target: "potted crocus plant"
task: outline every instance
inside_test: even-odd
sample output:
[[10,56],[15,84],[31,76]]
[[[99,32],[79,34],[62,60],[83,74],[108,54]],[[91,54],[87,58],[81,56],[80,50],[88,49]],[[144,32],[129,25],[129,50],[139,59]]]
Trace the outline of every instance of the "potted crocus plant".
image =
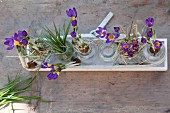
[[142,40],[141,41],[143,40],[146,44],[147,42],[147,45],[145,49],[144,54],[148,62],[153,63],[162,63],[164,59],[165,53],[165,47],[163,46],[163,42],[157,39],[156,35],[156,31],[153,29],[154,23],[154,18],[150,18],[150,17],[146,19],[146,25],[144,29],[142,34],[143,34]]
[[142,38],[142,41],[139,40],[141,39],[138,32],[137,24],[133,24],[133,21],[129,30],[127,35],[126,33],[126,37],[120,41],[119,45],[119,49],[118,47],[119,51],[120,57],[123,62],[123,64],[139,64],[143,61],[142,60],[140,57],[142,56],[140,56],[144,47],[146,42],[145,43],[145,39]]
[[[19,30],[16,34],[15,32],[13,36],[9,38],[5,38],[5,40],[4,44],[8,46],[7,49],[7,50],[11,50],[15,47],[17,48],[19,57],[24,60],[21,61],[26,65],[26,68],[36,68],[37,64],[37,60],[43,59],[41,58],[46,54],[42,53],[42,48],[44,52],[46,50],[46,46],[44,46],[40,48],[40,46],[37,46],[41,43],[37,42],[33,41],[33,40],[28,34],[25,30]],[[24,58],[28,58],[30,60],[27,62],[25,62]]]
[[76,8],[74,8],[72,9],[66,10],[66,12],[67,16],[71,18],[72,22],[71,21],[73,30],[70,34],[72,37],[72,43],[76,52],[78,53],[78,57],[79,59],[84,61],[84,63],[86,62],[87,64],[87,60],[90,60],[94,58],[95,50],[94,45],[92,44],[93,43],[87,40],[84,40],[82,36],[80,36],[82,35],[78,33],[77,16],[77,12]]
[[90,44],[88,42],[84,41],[82,37],[81,38],[81,34],[78,33],[77,18],[77,12],[76,8],[71,9],[67,10],[66,11],[67,16],[71,18],[72,22],[73,31],[69,34],[71,35],[73,39],[72,38],[72,43],[74,46],[76,50],[77,51],[83,54],[85,54],[89,53],[90,49]]
[[39,38],[44,44],[48,45],[50,53],[48,58],[55,57],[57,56],[57,60],[58,59],[64,62],[68,62],[72,60],[71,59],[74,53],[74,50],[71,43],[66,40],[67,38],[68,33],[71,25],[71,20],[70,22],[66,28],[65,27],[65,22],[63,25],[63,36],[61,35],[60,30],[56,27],[55,23],[53,23],[54,25],[55,33],[52,32],[52,30],[50,30],[47,26],[43,27],[43,28],[45,32],[45,33],[39,36]]

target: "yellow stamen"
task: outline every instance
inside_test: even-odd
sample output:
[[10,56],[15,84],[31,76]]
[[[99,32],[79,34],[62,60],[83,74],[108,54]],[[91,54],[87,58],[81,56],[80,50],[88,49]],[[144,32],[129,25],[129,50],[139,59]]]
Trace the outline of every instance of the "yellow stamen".
[[72,21],[76,20],[76,17],[72,17]]
[[48,64],[48,67],[51,67],[52,65],[53,64]]
[[113,35],[109,35],[108,37],[110,40],[114,40],[114,36]]
[[123,46],[126,50],[128,47],[128,45]]
[[60,75],[60,72],[57,72],[58,75]]
[[58,69],[59,67],[60,66],[55,66],[55,69]]
[[14,45],[18,45],[19,47],[20,43],[18,41],[14,41]]
[[156,46],[158,46],[159,48],[160,44],[159,42],[158,42],[156,42]]
[[137,44],[137,43],[136,39],[134,42],[133,40],[133,44]]

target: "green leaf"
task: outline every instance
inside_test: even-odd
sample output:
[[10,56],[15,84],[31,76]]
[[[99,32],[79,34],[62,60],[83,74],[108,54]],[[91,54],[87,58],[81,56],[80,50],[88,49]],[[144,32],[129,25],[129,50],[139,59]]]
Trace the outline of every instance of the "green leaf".
[[21,46],[17,46],[17,49],[20,54],[21,52]]
[[59,42],[63,45],[61,46],[65,46],[65,44],[60,35],[60,28],[58,31],[57,28],[54,22],[53,23],[55,29],[56,35],[59,40]]
[[76,28],[76,31],[78,31],[78,25]]
[[64,20],[64,23],[62,27],[63,33],[64,35],[66,31],[65,30],[65,21],[67,20]]
[[9,81],[8,84],[5,85],[1,88],[0,89],[4,91],[1,91],[0,94],[0,104],[1,108],[5,105],[6,105],[13,102],[17,102],[29,100],[34,99],[42,99],[38,96],[18,96],[15,94],[19,94],[26,91],[32,91],[28,88],[32,85],[33,82],[36,78],[36,76],[32,78],[33,77],[26,77],[25,79],[21,80],[19,75],[16,75],[15,79],[13,80],[11,80],[8,76]]
[[71,26],[71,24],[72,20],[71,19],[68,25],[63,38],[64,38],[64,43],[66,43],[66,39]]
[[[52,41],[49,39],[49,36],[45,34],[38,37],[41,37],[40,40],[41,40],[52,48],[53,48],[53,50],[57,50],[57,51],[62,53],[63,52],[61,48],[60,44],[57,43]],[[44,39],[44,38],[46,38]],[[46,40],[45,40],[46,39]]]
[[152,34],[155,35],[156,34],[156,30],[152,30]]

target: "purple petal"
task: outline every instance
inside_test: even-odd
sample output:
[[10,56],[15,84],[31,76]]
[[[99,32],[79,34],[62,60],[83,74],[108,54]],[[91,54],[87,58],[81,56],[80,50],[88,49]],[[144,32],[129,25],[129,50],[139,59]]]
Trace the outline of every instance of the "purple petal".
[[67,9],[66,11],[67,15],[70,17],[72,17],[72,15]]
[[25,37],[28,35],[26,31],[24,31],[26,30],[22,31],[22,36],[26,36]]
[[22,43],[25,47],[28,43],[28,40],[24,39],[23,38]]
[[146,43],[147,42],[146,38],[143,38],[142,36],[141,41],[142,43]]
[[102,27],[98,27],[98,28],[101,32],[103,29]]
[[44,63],[42,66],[41,64],[41,68],[48,68],[48,62],[44,62]]
[[54,74],[53,75],[53,79],[57,79],[58,78],[58,74],[56,73]]
[[133,54],[135,54],[131,51],[129,51],[128,54],[128,56],[133,57]]
[[73,12],[74,12],[73,16],[77,17],[77,11],[75,7],[73,7]]
[[50,81],[51,80],[53,79],[53,73],[49,73],[47,77]]
[[96,30],[96,33],[99,34],[100,34],[101,31],[100,30]]
[[18,41],[19,42],[20,42],[24,39],[20,36],[16,37],[14,37],[14,40]]
[[6,49],[9,50],[10,50],[14,48],[14,42],[13,38],[5,38],[6,42],[5,40],[4,44],[10,46]]
[[140,50],[139,49],[139,45],[137,44],[138,45],[133,45],[133,49],[136,51]]
[[74,31],[69,34],[74,38],[76,37],[76,32]]
[[18,36],[18,34],[16,33],[14,33],[14,38],[17,38]]
[[6,40],[4,43],[5,45],[9,45],[10,40]]
[[147,36],[150,37],[152,37],[152,31],[151,30],[147,32]]
[[77,20],[73,20],[72,22],[72,26],[77,26]]
[[119,34],[114,34],[115,39],[119,37],[121,35]]
[[10,46],[6,49],[8,50],[12,50],[14,48],[14,44],[13,46]]
[[112,42],[112,41],[108,39],[107,38],[106,43],[108,43]]
[[119,32],[120,31],[120,27],[114,27],[115,32]]
[[146,24],[148,27],[152,27],[154,24],[154,19],[152,18],[147,18],[146,20]]
[[70,10],[66,10],[67,15],[70,17],[72,17],[74,12],[73,11],[72,9],[68,9]]
[[53,64],[50,68],[51,68],[50,72],[53,72],[55,69]]
[[18,32],[18,36],[22,36],[22,31],[20,29]]

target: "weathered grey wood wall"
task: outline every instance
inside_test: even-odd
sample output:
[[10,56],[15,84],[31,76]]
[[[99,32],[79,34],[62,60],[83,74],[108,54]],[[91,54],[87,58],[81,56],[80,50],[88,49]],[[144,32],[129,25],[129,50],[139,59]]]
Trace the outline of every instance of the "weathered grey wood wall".
[[[35,112],[44,113],[170,113],[170,71],[164,72],[153,72],[64,72],[58,80],[52,81],[46,79],[47,72],[40,72],[39,79],[32,89],[40,88],[42,98],[55,101],[51,104],[43,103],[39,103]],[[68,19],[64,11],[69,8],[76,7],[78,11],[78,18],[79,30],[83,33],[87,33],[96,28],[110,10],[115,14],[115,16],[108,26],[111,30],[113,25],[118,25],[129,26],[131,21],[131,16],[138,24],[143,25],[146,17],[155,17],[155,25],[154,27],[157,31],[157,37],[164,38],[170,38],[170,0],[0,0],[0,37],[2,42],[0,45],[0,85],[7,83],[7,75],[14,76],[18,70],[22,69],[21,65],[19,63],[19,59],[15,58],[7,58],[6,55],[17,55],[15,51],[6,51],[3,43],[3,39],[10,36],[19,29],[24,29],[28,31],[30,35],[34,35],[40,32],[42,25],[52,26],[52,22],[55,21],[59,27],[62,24],[64,19]],[[30,73],[24,70],[22,70],[23,76],[30,74],[32,75],[36,73]],[[33,110],[15,111],[17,113],[21,112],[22,113],[33,112]],[[32,103],[36,106],[36,101]],[[5,113],[2,109],[0,112]],[[170,53],[169,47],[168,52]]]

